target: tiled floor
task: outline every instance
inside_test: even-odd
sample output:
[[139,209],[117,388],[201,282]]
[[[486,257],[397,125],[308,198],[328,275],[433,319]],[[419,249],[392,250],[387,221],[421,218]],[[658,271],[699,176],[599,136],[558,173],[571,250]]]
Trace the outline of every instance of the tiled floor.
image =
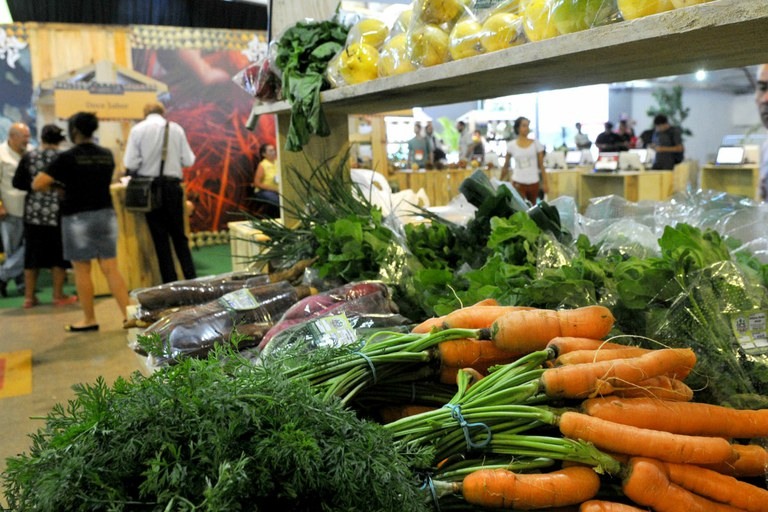
[[[45,416],[57,402],[63,403],[74,396],[71,386],[77,383],[92,383],[101,375],[110,384],[119,376],[128,376],[135,371],[147,372],[143,358],[132,351],[127,345],[126,332],[122,327],[122,318],[114,301],[108,297],[97,299],[96,310],[100,328],[98,332],[66,333],[63,325],[79,320],[82,316],[78,305],[55,308],[50,305],[43,305],[30,309],[0,309],[0,354],[28,350],[32,350],[32,384],[30,393],[0,399],[0,471],[6,469],[6,458],[28,451],[30,444],[28,435],[44,424],[38,417]],[[0,492],[0,505],[7,506],[3,492]]]

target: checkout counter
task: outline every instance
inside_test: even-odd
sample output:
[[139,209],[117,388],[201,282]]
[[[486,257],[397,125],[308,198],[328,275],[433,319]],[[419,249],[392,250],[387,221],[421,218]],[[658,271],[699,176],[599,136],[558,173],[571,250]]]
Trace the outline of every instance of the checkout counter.
[[735,145],[733,146],[721,146],[718,151],[714,162],[706,165],[701,169],[699,188],[725,192],[729,194],[743,196],[760,201],[758,185],[760,178],[760,148],[756,145],[747,145],[741,146]]

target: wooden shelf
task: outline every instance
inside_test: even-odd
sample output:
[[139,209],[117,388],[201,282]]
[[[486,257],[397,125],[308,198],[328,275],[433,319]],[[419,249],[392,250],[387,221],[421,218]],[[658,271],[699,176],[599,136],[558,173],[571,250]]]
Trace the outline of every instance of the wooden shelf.
[[[690,73],[700,69],[720,69],[768,62],[768,44],[764,41],[768,30],[768,8],[765,0],[716,0],[711,2],[626,22],[622,22],[443,64],[392,77],[381,78],[366,83],[329,90],[322,93],[322,101],[326,112],[345,114],[376,113],[422,106],[433,106],[538,91]],[[287,102],[254,105],[252,115],[289,112],[290,108]]]

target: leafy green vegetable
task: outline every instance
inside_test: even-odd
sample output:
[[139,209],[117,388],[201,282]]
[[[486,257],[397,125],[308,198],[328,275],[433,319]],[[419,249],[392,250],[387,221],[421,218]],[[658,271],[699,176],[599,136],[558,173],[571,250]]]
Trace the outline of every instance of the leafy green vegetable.
[[401,453],[394,448],[390,434],[382,426],[359,419],[336,400],[324,401],[317,397],[303,380],[290,380],[253,365],[235,353],[217,353],[206,360],[188,359],[143,378],[138,372],[130,380],[118,379],[111,389],[101,378],[94,384],[76,386],[76,399],[54,408],[47,417],[45,426],[32,436],[33,444],[30,453],[9,459],[7,471],[3,477],[8,502],[12,510],[64,511],[177,510],[219,511],[231,510],[353,511],[368,510],[426,511],[411,468],[425,465],[432,455],[428,451]]
[[326,136],[330,134],[330,129],[320,101],[320,92],[331,86],[325,78],[326,67],[331,58],[342,49],[346,41],[348,28],[335,19],[318,22],[300,22],[287,29],[278,40],[275,64],[282,73],[282,89],[286,99],[291,103],[291,118],[286,143],[286,151],[300,151],[302,147],[308,143],[311,135]]

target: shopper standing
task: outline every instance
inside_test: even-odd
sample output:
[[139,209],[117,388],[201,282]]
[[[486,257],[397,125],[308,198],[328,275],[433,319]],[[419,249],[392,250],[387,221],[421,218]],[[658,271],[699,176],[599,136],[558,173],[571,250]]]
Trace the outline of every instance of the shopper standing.
[[17,289],[20,293],[24,293],[24,279],[23,275],[24,267],[24,205],[26,192],[15,188],[12,182],[19,163],[24,153],[29,149],[30,131],[27,125],[22,123],[15,123],[10,126],[7,139],[0,147],[0,238],[5,256],[5,260],[0,267],[0,296],[7,297],[7,285],[11,280],[15,281]]
[[604,123],[604,131],[597,136],[595,140],[595,144],[601,153],[610,152],[617,152],[621,150],[623,142],[621,136],[613,131],[613,124],[609,121]]
[[13,179],[14,187],[27,192],[24,211],[24,232],[25,248],[24,267],[25,293],[24,308],[31,308],[39,303],[35,294],[40,268],[51,268],[53,291],[53,305],[62,306],[75,303],[78,297],[64,295],[63,288],[66,278],[66,269],[71,267],[70,263],[63,258],[63,252],[60,219],[60,193],[56,190],[37,192],[32,190],[32,183],[36,175],[44,171],[59,153],[59,145],[65,138],[62,129],[51,123],[41,129],[41,146],[26,153],[21,159]]
[[160,175],[161,163],[163,156],[167,129],[167,144],[162,174],[162,200],[161,207],[145,214],[148,226],[155,248],[163,284],[178,280],[171,250],[171,241],[185,279],[192,279],[197,277],[184,225],[185,208],[182,184],[183,177],[182,168],[194,164],[195,156],[188,142],[183,128],[178,124],[164,119],[165,109],[161,103],[149,103],[144,108],[145,119],[134,126],[130,132],[123,160],[125,167],[134,175],[156,177]]
[[408,143],[408,166],[411,168],[415,167],[422,169],[432,166],[433,160],[433,156],[432,147],[428,138],[422,132],[422,126],[419,121],[414,124],[414,137]]
[[508,180],[510,165],[514,158],[514,167],[512,171],[511,182],[520,195],[534,205],[538,201],[540,188],[546,195],[548,191],[548,182],[544,164],[544,147],[539,141],[529,138],[530,130],[530,121],[524,117],[518,117],[514,123],[514,132],[517,137],[507,143],[507,151],[502,171],[501,180]]
[[465,161],[469,158],[467,156],[469,149],[470,145],[472,145],[472,135],[464,121],[457,121],[456,128],[459,134],[458,146],[459,148],[459,161]]
[[574,137],[574,142],[577,149],[581,150],[585,150],[591,149],[592,143],[587,134],[582,132],[582,125],[579,121],[575,125],[577,132]]
[[76,289],[84,317],[80,322],[64,326],[66,331],[95,331],[100,328],[95,316],[93,283],[91,275],[91,261],[96,259],[125,322],[129,297],[125,282],[117,266],[116,251],[118,230],[116,215],[112,202],[110,187],[115,166],[111,151],[96,144],[92,135],[98,128],[98,120],[94,113],[79,112],[70,117],[68,123],[69,137],[74,146],[54,159],[47,168],[36,176],[32,183],[33,191],[45,191],[60,187],[64,192],[61,200],[63,252],[64,259],[71,261],[74,269]]
[[[768,64],[763,64],[758,69],[756,89],[756,102],[761,120],[764,126],[768,129]],[[759,196],[762,201],[768,200],[768,140],[766,140],[761,149],[761,162],[759,192]]]
[[655,156],[652,169],[657,170],[673,170],[675,165],[683,161],[683,157],[684,147],[682,141],[682,137],[680,128],[675,126],[671,126],[667,116],[663,114],[659,114],[654,117],[654,132],[650,148],[654,150]]

